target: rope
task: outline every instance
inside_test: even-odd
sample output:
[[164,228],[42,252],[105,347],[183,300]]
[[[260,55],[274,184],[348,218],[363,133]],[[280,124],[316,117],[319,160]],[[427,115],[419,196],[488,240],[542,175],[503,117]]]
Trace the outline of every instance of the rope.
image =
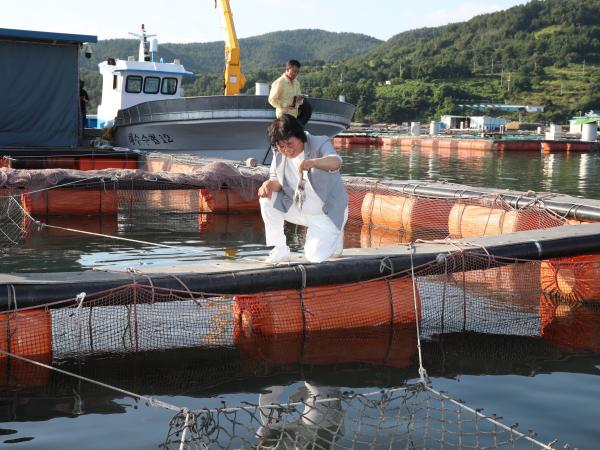
[[89,382],[94,384],[123,394],[146,402],[148,405],[160,407],[165,409],[180,412],[187,412],[188,408],[181,407],[156,399],[152,397],[146,396],[129,391],[89,378],[61,369],[11,353],[0,349],[0,354],[7,356],[45,368],[83,381]]
[[417,337],[417,345],[419,361],[419,373],[421,382],[425,385],[430,383],[430,381],[426,371],[423,365],[423,361],[421,343],[420,336],[419,315],[417,301],[417,292],[413,256],[415,249],[414,245],[411,242],[409,245],[411,268],[411,275],[413,291],[413,300],[415,316],[416,331]]
[[[152,242],[104,234],[75,229],[71,228],[52,225],[47,224],[32,217],[27,210],[24,209],[18,202],[17,204],[22,211],[32,222],[41,227],[79,233],[87,235],[122,241],[146,245],[164,248],[168,248],[180,251],[181,247],[177,246]],[[220,257],[217,253],[209,252],[192,248],[187,248],[188,251],[209,256]]]
[[510,427],[500,422],[494,418],[481,413],[481,410],[471,408],[465,405],[465,404],[453,399],[442,392],[434,389],[430,386],[424,384],[424,388],[428,391],[450,402],[456,406],[473,414],[480,418],[490,422],[506,431],[516,434],[520,438],[524,439],[540,447],[545,450],[555,450],[551,442],[550,444],[546,444],[539,441],[526,434],[520,432],[516,429],[516,425],[510,426]]
[[393,265],[393,261],[390,256],[385,256],[387,257],[382,258],[380,262],[380,273],[383,273],[385,269],[388,269],[390,273],[391,276],[395,273]]
[[300,271],[301,277],[301,285],[300,289],[302,290],[306,289],[307,283],[307,276],[306,269],[303,264],[299,264],[293,267],[295,272],[296,270]]

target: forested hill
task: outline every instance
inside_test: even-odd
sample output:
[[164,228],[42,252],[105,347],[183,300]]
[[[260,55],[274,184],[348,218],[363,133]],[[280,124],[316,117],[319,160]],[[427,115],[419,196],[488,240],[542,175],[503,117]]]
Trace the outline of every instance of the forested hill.
[[[311,30],[283,31],[241,40],[243,69],[248,79],[248,93],[252,93],[255,81],[271,81],[282,72],[284,62],[292,56],[304,63],[299,79],[305,92],[313,96],[331,98],[344,94],[348,101],[357,105],[355,120],[398,122],[439,119],[439,115],[468,113],[506,115],[494,110],[480,111],[466,109],[461,105],[479,103],[504,103],[545,106],[544,114],[529,114],[522,118],[527,121],[565,121],[570,117],[593,108],[600,109],[600,0],[534,0],[504,11],[478,16],[466,22],[402,32],[384,42],[362,35]],[[185,95],[219,94],[222,90],[223,42],[204,44],[164,44],[158,50],[168,61],[178,56],[188,69],[198,73],[196,80],[185,84]],[[138,54],[136,40],[101,41],[95,48],[95,64],[103,56],[124,56]],[[100,96],[98,77],[84,70],[82,76]],[[118,49],[117,44],[130,46],[125,52]]]
[[443,113],[468,113],[458,105],[472,103],[508,103],[545,105],[546,111],[543,115],[524,118],[532,120],[566,120],[570,115],[600,107],[600,0],[535,0],[504,11],[478,16],[466,22],[404,32],[396,35],[366,55],[353,58],[337,65],[333,71],[331,67],[315,67],[309,75],[303,70],[303,81],[310,77],[310,86],[322,86],[319,93],[333,98],[342,91],[349,101],[359,104],[358,118],[380,121],[400,121],[432,119]]
[[[255,70],[276,66],[283,67],[286,61],[293,58],[302,61],[319,61],[328,62],[345,59],[366,53],[383,42],[379,40],[359,33],[337,33],[313,29],[296,30],[275,32],[240,40],[242,66],[244,70]],[[194,72],[221,72],[224,67],[224,41],[217,42],[181,44],[159,43],[159,56],[170,62],[177,57],[188,70]],[[125,59],[132,54],[137,58],[139,41],[134,39],[119,39],[103,40],[94,45],[92,59],[81,58],[81,67],[90,70],[97,70],[97,64],[109,57]]]

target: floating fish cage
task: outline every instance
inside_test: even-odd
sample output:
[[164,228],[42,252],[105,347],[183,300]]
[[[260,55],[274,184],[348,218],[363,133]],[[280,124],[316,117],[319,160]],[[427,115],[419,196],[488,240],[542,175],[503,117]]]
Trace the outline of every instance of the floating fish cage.
[[[436,390],[427,379],[427,371],[435,366],[425,343],[439,335],[472,333],[482,337],[500,335],[544,343],[564,350],[600,352],[600,202],[552,194],[481,189],[444,183],[407,182],[344,177],[350,201],[344,257],[316,265],[300,261],[275,267],[256,261],[231,260],[186,271],[139,271],[0,275],[0,378],[5,386],[47,387],[56,364],[133,355],[146,355],[154,352],[217,349],[236,352],[235,368],[252,373],[309,365],[368,364],[409,371],[421,381],[415,384],[360,394],[314,390],[296,401],[199,410],[157,402],[176,413],[163,446],[170,448],[248,448],[318,448],[393,447],[412,443],[418,447],[460,448],[466,442],[488,448],[553,448],[547,443],[467,406]],[[2,168],[0,174],[0,243],[5,254],[44,228],[63,233],[94,233],[118,239],[118,228],[113,225],[91,231],[70,227],[61,217],[98,215],[109,219],[124,215],[160,222],[178,221],[196,226],[199,234],[210,218],[234,214],[241,218],[254,215],[258,209],[257,188],[269,176],[265,168],[154,155],[145,160],[143,169],[112,169],[85,171],[58,169],[32,170]]]

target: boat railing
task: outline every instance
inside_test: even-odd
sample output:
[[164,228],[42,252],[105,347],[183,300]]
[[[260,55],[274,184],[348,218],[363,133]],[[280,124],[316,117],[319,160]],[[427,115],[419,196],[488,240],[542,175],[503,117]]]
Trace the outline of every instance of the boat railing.
[[[115,122],[116,126],[157,121],[188,120],[196,120],[218,118],[250,117],[249,113],[251,110],[251,116],[270,119],[275,117],[273,108],[268,104],[266,96],[214,96],[190,97],[160,101],[145,102],[119,111]],[[313,111],[313,119],[336,122],[348,127],[354,112],[354,105],[325,99],[310,98]]]

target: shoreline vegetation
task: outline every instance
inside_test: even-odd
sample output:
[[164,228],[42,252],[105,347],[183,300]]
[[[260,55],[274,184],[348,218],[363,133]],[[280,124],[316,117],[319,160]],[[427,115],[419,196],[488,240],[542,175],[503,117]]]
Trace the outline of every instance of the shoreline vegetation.
[[[336,99],[341,95],[357,106],[354,120],[367,123],[387,122],[394,123],[437,120],[443,114],[495,115],[517,120],[518,113],[468,109],[460,105],[478,103],[501,103],[545,106],[544,113],[528,113],[523,116],[525,122],[566,122],[571,117],[600,107],[600,0],[535,0],[500,12],[477,16],[466,22],[402,32],[384,42],[368,36],[354,33],[333,33],[320,30],[298,30],[277,32],[240,40],[242,51],[242,61],[248,80],[246,94],[253,94],[255,82],[269,82],[281,74],[282,62],[293,56],[303,60],[301,79],[304,92],[311,96]],[[187,69],[196,73],[196,78],[184,84],[185,96],[222,94],[222,42],[184,44],[163,44],[159,51],[168,62],[178,57]],[[99,61],[109,56],[125,58],[136,53],[136,40],[116,39],[98,42],[92,61],[81,59],[81,74],[91,98],[90,112],[94,112],[101,98],[101,80],[96,68]]]

